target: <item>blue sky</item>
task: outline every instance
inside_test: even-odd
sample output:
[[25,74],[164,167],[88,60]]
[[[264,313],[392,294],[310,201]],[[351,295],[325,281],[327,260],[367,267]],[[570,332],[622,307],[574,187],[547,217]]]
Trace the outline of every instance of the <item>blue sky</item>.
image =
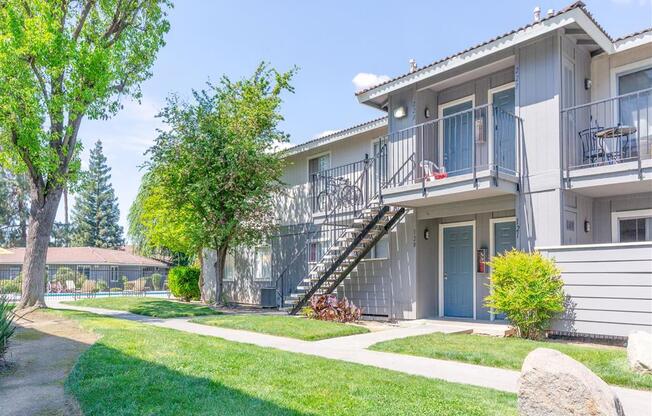
[[[188,97],[192,88],[202,88],[207,80],[218,80],[222,73],[236,79],[251,74],[262,59],[281,71],[296,65],[301,69],[294,80],[295,93],[286,95],[282,109],[285,119],[281,128],[291,136],[291,143],[300,143],[325,132],[340,129],[382,115],[377,111],[357,103],[353,79],[370,81],[407,72],[409,59],[414,58],[421,66],[530,22],[533,8],[539,4],[543,14],[550,8],[561,9],[572,0],[521,1],[436,1],[358,0],[354,1],[246,0],[177,0],[170,16],[171,28],[153,70],[154,76],[144,83],[141,104],[126,99],[121,114],[107,121],[83,121],[80,136],[85,148],[82,157],[85,166],[89,150],[97,139],[102,139],[113,177],[112,181],[119,200],[122,224],[126,230],[128,209],[136,195],[142,173],[139,168],[145,160],[143,153],[153,141],[160,123],[155,117],[169,93],[175,92]],[[608,32],[615,37],[652,26],[652,0],[584,0],[588,8]],[[62,207],[57,217],[63,218]]]

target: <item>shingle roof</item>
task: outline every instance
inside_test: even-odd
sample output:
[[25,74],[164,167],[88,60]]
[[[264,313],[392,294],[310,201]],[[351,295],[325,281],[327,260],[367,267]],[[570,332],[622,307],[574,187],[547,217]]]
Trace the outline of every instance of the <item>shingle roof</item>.
[[[119,250],[90,247],[49,247],[47,254],[46,264],[96,264],[119,265],[127,265],[157,267],[167,267],[166,263],[133,254],[123,250]],[[11,248],[0,252],[0,264],[22,264],[24,258],[25,248]]]
[[575,9],[581,9],[589,18],[604,34],[608,38],[613,41],[609,34],[605,30],[595,19],[590,12],[586,9],[585,5],[582,1],[578,1],[548,16],[543,17],[537,22],[533,22],[531,23],[495,37],[454,54],[440,59],[427,65],[417,68],[416,71],[406,73],[398,76],[376,85],[356,92],[356,95],[360,95],[379,87],[396,81],[413,74],[414,73],[442,63],[448,60],[467,53],[475,49],[482,47],[500,39],[511,35],[517,32],[522,31]]
[[633,37],[643,34],[647,32],[651,32],[652,31],[652,27],[648,27],[648,28],[632,33],[622,36],[613,40],[614,43],[622,41],[627,39]]

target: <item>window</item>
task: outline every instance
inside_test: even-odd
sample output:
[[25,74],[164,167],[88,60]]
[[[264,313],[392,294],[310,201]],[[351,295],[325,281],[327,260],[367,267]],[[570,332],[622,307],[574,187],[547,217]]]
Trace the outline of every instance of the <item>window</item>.
[[14,279],[20,276],[21,271],[21,267],[19,266],[10,266],[9,269],[9,274],[8,278],[10,279]]
[[224,273],[223,281],[234,281],[235,279],[235,260],[233,254],[229,253],[228,252],[225,260]]
[[329,169],[330,165],[330,154],[325,154],[309,159],[308,164],[308,169],[309,179],[312,180],[314,175],[318,173]]
[[318,260],[322,257],[321,248],[321,243],[318,241],[311,241],[310,244],[309,248],[308,261],[310,263],[317,263]]
[[90,266],[77,266],[77,273],[86,277],[87,278],[91,277],[90,276]]
[[612,240],[615,242],[629,242],[652,241],[652,209],[643,210],[616,212],[612,213]]
[[116,266],[111,266],[110,269],[110,282],[118,282],[118,267]]
[[308,160],[308,178],[311,185],[312,193],[312,212],[318,212],[319,210],[318,197],[320,193],[326,189],[326,180],[321,180],[319,173],[329,169],[330,165],[330,154],[324,154],[312,158]]
[[[649,102],[650,94],[646,93],[638,97],[634,95],[621,98],[618,103],[619,113],[619,122],[624,125],[634,126],[638,126],[643,129],[642,134],[646,134],[645,127],[645,120],[651,108]],[[618,75],[618,94],[621,95],[652,88],[652,66],[644,69]]]
[[373,259],[389,259],[389,237],[390,236],[386,235],[382,237],[370,251],[365,258],[366,260]]
[[256,248],[256,260],[255,264],[256,266],[254,279],[267,281],[271,280],[271,246],[267,245],[268,246],[261,246]]

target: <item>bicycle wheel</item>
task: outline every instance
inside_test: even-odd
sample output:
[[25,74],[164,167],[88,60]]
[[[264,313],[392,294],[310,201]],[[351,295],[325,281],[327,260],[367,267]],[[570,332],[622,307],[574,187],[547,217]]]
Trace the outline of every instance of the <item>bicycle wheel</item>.
[[333,199],[331,194],[326,191],[321,191],[323,192],[320,192],[317,198],[317,207],[319,211],[320,212],[324,213],[328,211],[333,209]]
[[341,196],[342,201],[345,205],[354,209],[358,207],[362,203],[363,199],[363,195],[362,191],[359,187],[351,185],[347,185],[342,189]]

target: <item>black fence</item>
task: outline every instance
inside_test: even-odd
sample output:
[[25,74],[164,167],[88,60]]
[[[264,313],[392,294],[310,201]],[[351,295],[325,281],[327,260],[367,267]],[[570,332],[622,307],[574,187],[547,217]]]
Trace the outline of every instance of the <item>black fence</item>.
[[[44,278],[46,297],[53,297],[72,298],[102,296],[140,296],[145,295],[149,292],[167,292],[167,269],[156,267],[111,265],[61,264],[63,265],[48,265]],[[20,299],[22,287],[22,268],[18,266],[0,266],[0,294],[7,296],[12,299]]]

